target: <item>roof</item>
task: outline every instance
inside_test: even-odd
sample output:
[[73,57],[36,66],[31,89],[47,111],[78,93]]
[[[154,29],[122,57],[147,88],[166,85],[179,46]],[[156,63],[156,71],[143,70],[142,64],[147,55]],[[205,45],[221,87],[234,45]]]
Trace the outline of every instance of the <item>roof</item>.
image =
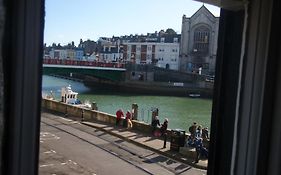
[[190,18],[192,18],[198,13],[201,11],[205,11],[210,14],[215,18],[220,18],[215,16],[214,15],[214,14],[210,12],[208,8],[203,4]]

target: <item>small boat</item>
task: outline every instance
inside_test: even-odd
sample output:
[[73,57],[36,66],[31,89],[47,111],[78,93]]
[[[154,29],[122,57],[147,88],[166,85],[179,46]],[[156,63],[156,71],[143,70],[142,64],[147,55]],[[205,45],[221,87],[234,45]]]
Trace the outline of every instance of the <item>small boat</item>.
[[53,94],[53,91],[49,91],[51,92],[48,94],[42,92],[42,98],[47,99],[54,100],[55,98]]
[[66,86],[68,87],[63,87],[61,91],[61,102],[68,104],[80,106],[79,107],[91,108],[91,105],[89,103],[83,104],[82,103],[77,97],[78,97],[78,93],[73,91],[72,92],[71,85]]
[[70,85],[66,87],[64,87],[62,88],[61,93],[61,102],[63,102],[67,104],[81,104],[80,100],[77,99],[77,97],[78,93],[73,91],[72,90]]
[[189,93],[189,97],[194,98],[198,98],[202,95],[198,94],[192,94],[194,93],[190,94]]

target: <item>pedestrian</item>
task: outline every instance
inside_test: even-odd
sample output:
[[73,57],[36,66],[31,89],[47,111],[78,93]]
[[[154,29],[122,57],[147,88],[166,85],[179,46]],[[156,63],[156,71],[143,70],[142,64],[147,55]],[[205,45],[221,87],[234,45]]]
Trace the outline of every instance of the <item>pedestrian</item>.
[[118,109],[120,110],[117,110],[116,115],[116,126],[119,126],[119,124],[121,120],[121,118],[124,118],[124,114],[122,109]]
[[208,158],[208,151],[203,145],[202,138],[197,138],[194,143],[196,150],[196,155],[197,153],[195,163],[198,163],[200,158],[203,157]]
[[209,138],[209,132],[208,127],[206,127],[202,129],[202,136],[203,140],[208,140]]
[[160,130],[162,137],[163,135],[164,143],[163,148],[166,148],[167,134],[168,123],[168,119],[166,118],[165,117],[164,122],[161,126]]
[[197,127],[197,123],[195,121],[192,126],[189,127],[189,131],[191,135],[192,138],[195,138],[196,136]]
[[197,137],[195,138],[202,138],[202,127],[200,124],[197,128],[195,136]]
[[126,117],[124,117],[123,122],[123,127],[126,128],[128,127],[127,116],[128,112],[127,110]]
[[132,115],[130,111],[128,110],[126,114],[126,119],[125,119],[127,122],[127,128],[130,129],[131,129],[133,125],[131,119],[132,121]]

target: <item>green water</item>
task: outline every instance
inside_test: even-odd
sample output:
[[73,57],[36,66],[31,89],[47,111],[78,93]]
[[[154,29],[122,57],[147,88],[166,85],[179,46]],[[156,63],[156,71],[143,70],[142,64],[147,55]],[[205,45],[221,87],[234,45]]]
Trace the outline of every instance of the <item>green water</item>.
[[97,91],[86,87],[80,83],[48,76],[43,76],[43,92],[48,92],[52,90],[57,98],[59,98],[60,91],[61,87],[66,86],[69,84],[71,85],[73,90],[79,92],[78,98],[83,101],[96,102],[99,110],[105,112],[113,114],[121,107],[124,111],[130,110],[133,103],[137,103],[139,108],[138,119],[150,123],[151,121],[151,108],[159,108],[159,117],[162,124],[164,118],[169,118],[169,128],[174,129],[178,128],[182,129],[187,130],[190,125],[195,121],[200,124],[204,127],[210,127],[212,100],[184,97],[158,96],[152,96],[132,94],[121,93],[105,91]]

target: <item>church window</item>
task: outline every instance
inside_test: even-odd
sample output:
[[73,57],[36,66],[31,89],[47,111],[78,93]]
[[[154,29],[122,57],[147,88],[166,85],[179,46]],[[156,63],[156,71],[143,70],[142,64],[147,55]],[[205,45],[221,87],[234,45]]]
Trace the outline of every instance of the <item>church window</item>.
[[199,26],[201,27],[197,27],[194,32],[194,38],[193,51],[194,53],[207,54],[209,50],[210,31],[207,27],[203,26]]

